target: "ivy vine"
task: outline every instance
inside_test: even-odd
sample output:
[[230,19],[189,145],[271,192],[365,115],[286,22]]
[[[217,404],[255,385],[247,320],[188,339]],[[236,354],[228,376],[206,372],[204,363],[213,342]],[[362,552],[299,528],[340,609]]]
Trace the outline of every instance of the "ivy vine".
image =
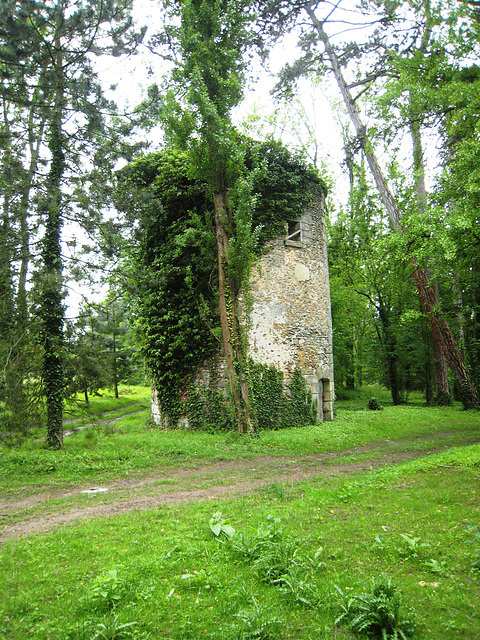
[[[131,305],[136,319],[141,349],[157,390],[162,411],[173,424],[187,408],[190,415],[189,422],[194,425],[215,423],[227,427],[232,417],[222,397],[210,391],[201,396],[189,386],[200,364],[218,352],[220,344],[220,331],[217,304],[217,256],[212,197],[208,185],[197,177],[196,170],[186,153],[170,149],[165,151],[142,156],[119,172],[116,199],[117,208],[127,214],[136,230],[137,242],[133,244],[124,263],[129,274]],[[287,221],[301,216],[307,205],[313,181],[323,190],[324,185],[313,169],[278,143],[262,143],[244,140],[244,164],[240,177],[247,182],[252,201],[249,214],[243,216],[241,223],[254,241],[254,252],[260,254],[268,241],[284,233]],[[247,255],[235,254],[235,238],[230,266],[242,280],[242,268],[248,274]],[[243,197],[240,189],[231,194],[232,201]],[[265,419],[265,425],[275,426],[273,419]],[[262,394],[258,391],[258,404]]]

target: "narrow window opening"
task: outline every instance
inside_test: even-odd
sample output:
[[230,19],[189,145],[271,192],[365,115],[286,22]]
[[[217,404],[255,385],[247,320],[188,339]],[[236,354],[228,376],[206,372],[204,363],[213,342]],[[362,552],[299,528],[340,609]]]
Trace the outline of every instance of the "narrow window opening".
[[287,236],[285,240],[287,244],[301,245],[303,240],[302,233],[302,229],[300,220],[293,220],[288,222]]

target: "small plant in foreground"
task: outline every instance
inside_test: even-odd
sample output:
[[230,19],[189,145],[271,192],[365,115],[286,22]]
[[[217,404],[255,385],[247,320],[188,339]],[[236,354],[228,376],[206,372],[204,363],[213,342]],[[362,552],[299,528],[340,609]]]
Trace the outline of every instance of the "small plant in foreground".
[[358,637],[364,637],[382,640],[406,640],[412,637],[417,627],[413,617],[404,617],[401,612],[401,598],[397,589],[388,578],[378,582],[374,581],[369,592],[358,595],[347,597],[338,589],[344,600],[341,614],[335,621],[335,625],[344,624]]
[[467,544],[472,545],[476,545],[471,556],[471,568],[475,571],[480,571],[480,530],[479,526],[475,525],[469,525],[466,530],[467,534],[472,535],[472,538],[466,541]]
[[132,627],[136,626],[136,622],[120,623],[115,615],[105,619],[105,621],[97,625],[95,634],[91,640],[123,640],[132,637]]
[[235,529],[225,520],[220,512],[215,512],[209,522],[210,529],[214,535],[219,539],[222,535],[228,539],[232,539],[235,534]]
[[440,575],[445,575],[447,572],[447,565],[446,561],[440,561],[440,562],[432,558],[424,562],[424,565],[433,573]]
[[275,640],[280,637],[278,635],[282,624],[280,620],[272,616],[269,611],[261,608],[255,598],[252,598],[253,604],[251,608],[239,612],[236,616],[243,624],[239,635],[235,636],[244,640]]
[[273,583],[279,586],[280,592],[288,596],[297,603],[309,607],[313,607],[319,602],[319,596],[315,586],[309,574],[304,567],[295,566],[291,566],[286,574]]
[[280,519],[269,516],[267,518],[267,525],[259,528],[256,533],[246,534],[241,534],[236,537],[232,544],[232,549],[246,560],[252,562],[259,558],[263,553],[264,548],[283,539],[283,531],[280,527]]
[[88,599],[93,605],[96,610],[112,610],[121,599],[124,591],[124,581],[119,577],[117,569],[112,569],[96,577],[88,593]]
[[399,554],[403,557],[409,559],[415,559],[419,557],[423,549],[430,547],[430,543],[422,542],[420,537],[412,537],[406,534],[400,534],[402,541],[402,546],[397,549]]
[[260,580],[265,583],[276,583],[288,573],[291,567],[298,565],[296,558],[299,549],[295,541],[285,540],[277,542],[268,542],[262,548],[261,553],[254,562],[253,566]]
[[181,579],[186,589],[194,590],[200,592],[202,589],[208,591],[219,587],[220,585],[218,581],[212,574],[212,572],[201,569],[198,571],[193,571],[193,573],[185,573],[181,575]]

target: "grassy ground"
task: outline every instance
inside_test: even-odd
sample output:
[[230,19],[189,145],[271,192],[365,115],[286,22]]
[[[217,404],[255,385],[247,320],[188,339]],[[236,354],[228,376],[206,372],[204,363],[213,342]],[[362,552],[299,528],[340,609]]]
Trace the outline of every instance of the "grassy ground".
[[[362,411],[356,399],[339,407],[337,421],[310,428],[261,434],[259,438],[241,438],[235,435],[160,431],[149,426],[146,415],[127,416],[112,426],[99,425],[68,436],[64,452],[46,452],[38,442],[20,450],[1,450],[2,495],[25,495],[41,486],[43,491],[160,469],[191,468],[219,460],[253,460],[262,454],[281,457],[352,449],[351,459],[368,456],[368,446],[402,449],[416,447],[420,458],[381,469],[313,478],[306,482],[285,483],[272,478],[270,483],[240,498],[160,506],[155,509],[69,525],[43,536],[29,536],[7,542],[0,548],[0,638],[11,640],[91,640],[95,638],[182,639],[350,639],[356,637],[346,624],[334,625],[351,600],[372,588],[372,580],[392,580],[403,599],[398,624],[411,617],[418,621],[414,638],[426,640],[480,639],[480,417],[478,413],[418,406],[387,407],[381,412]],[[230,541],[223,532],[216,538],[209,523],[216,512],[213,528],[229,523],[237,531]]]
[[[91,482],[101,483],[110,481],[114,478],[176,467],[193,467],[206,461],[244,460],[263,455],[288,456],[315,454],[358,448],[381,442],[386,449],[394,447],[398,451],[414,447],[424,451],[477,441],[480,421],[477,412],[462,412],[459,407],[447,408],[426,408],[417,404],[394,407],[386,405],[383,411],[365,411],[368,397],[364,397],[363,410],[359,410],[358,398],[340,403],[335,420],[309,428],[264,432],[255,438],[240,436],[235,433],[210,433],[179,430],[165,431],[152,427],[149,421],[148,389],[137,388],[121,396],[125,414],[115,414],[116,420],[106,424],[100,413],[106,402],[110,412],[113,407],[112,398],[107,396],[92,400],[90,410],[95,416],[92,427],[75,431],[66,438],[63,451],[45,451],[43,441],[32,441],[19,449],[4,449],[0,461],[0,478],[3,495],[25,494],[43,487],[68,488]],[[351,454],[357,457],[368,456],[368,451]],[[93,422],[80,414],[81,424]],[[65,427],[72,431],[78,423]]]

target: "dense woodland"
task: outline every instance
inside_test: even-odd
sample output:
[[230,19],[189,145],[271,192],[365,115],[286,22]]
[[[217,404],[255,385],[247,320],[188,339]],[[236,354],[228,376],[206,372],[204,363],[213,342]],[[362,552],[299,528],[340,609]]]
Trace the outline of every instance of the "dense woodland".
[[[157,0],[159,28],[147,28],[132,0],[3,0],[0,18],[0,197],[0,428],[4,440],[18,444],[34,426],[45,424],[49,448],[61,448],[64,398],[78,393],[84,403],[101,387],[148,380],[164,385],[166,405],[179,395],[179,378],[187,379],[199,358],[221,344],[226,356],[232,393],[232,426],[244,432],[255,428],[253,379],[237,314],[239,292],[248,290],[249,272],[264,242],[284,228],[287,218],[305,206],[306,182],[329,187],[329,243],[336,395],[377,381],[390,388],[393,404],[407,402],[409,391],[423,391],[427,403],[451,404],[456,399],[466,408],[479,407],[480,369],[480,64],[480,9],[476,1],[398,0],[287,1],[283,0]],[[340,194],[327,165],[312,166],[308,150],[318,148],[314,133],[289,150],[272,137],[255,141],[245,135],[234,118],[255,69],[268,69],[268,55],[292,33],[299,43],[278,77],[273,99],[294,108],[299,86],[321,82],[337,93],[337,119],[342,123],[343,147],[337,151],[349,184],[348,198]],[[152,81],[139,104],[126,110],[112,100],[113,88],[98,79],[97,59],[149,58]],[[66,314],[66,293],[76,282],[85,291],[104,291],[104,301],[86,293],[75,319]]]

